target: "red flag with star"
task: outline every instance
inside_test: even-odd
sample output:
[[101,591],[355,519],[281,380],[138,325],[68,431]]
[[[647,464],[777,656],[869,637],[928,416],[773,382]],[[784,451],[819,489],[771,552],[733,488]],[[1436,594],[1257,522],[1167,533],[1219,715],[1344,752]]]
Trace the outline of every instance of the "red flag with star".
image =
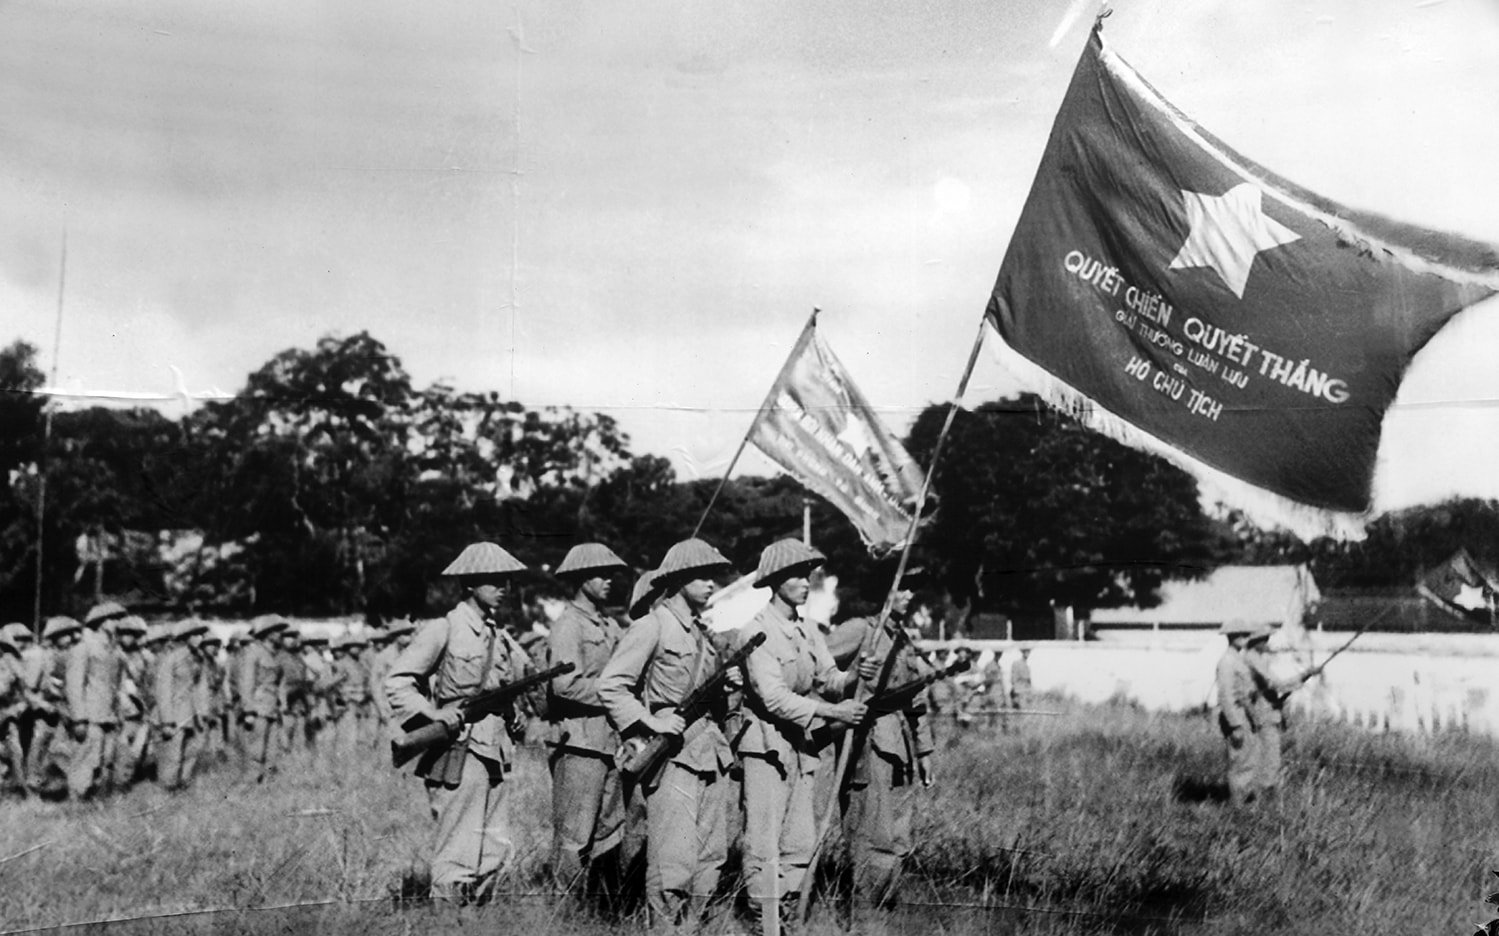
[[1298,187],[1238,154],[1179,112],[1108,48],[1096,27],[1072,79],[999,274],[986,314],[1042,392],[1093,426],[1125,442],[1161,453],[1214,484],[1223,496],[1257,517],[1309,534],[1358,535],[1369,510],[1382,421],[1412,356],[1458,311],[1499,291],[1499,253],[1493,246],[1350,209]]

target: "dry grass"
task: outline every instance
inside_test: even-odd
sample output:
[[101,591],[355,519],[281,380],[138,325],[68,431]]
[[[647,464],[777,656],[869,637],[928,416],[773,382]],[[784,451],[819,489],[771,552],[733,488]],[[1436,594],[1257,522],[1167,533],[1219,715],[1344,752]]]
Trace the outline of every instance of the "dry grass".
[[[1402,933],[1470,933],[1499,856],[1492,830],[1499,827],[1499,750],[1488,740],[1453,735],[1423,740],[1368,736],[1333,726],[1301,726],[1291,735],[1289,784],[1281,811],[1233,812],[1220,801],[1221,749],[1204,717],[1154,716],[1125,707],[1093,707],[1026,721],[1019,731],[947,729],[939,786],[921,802],[905,905],[885,918],[861,922],[861,931],[978,933],[1319,933],[1365,929]],[[633,917],[613,926],[545,896],[537,876],[548,837],[547,780],[534,754],[509,792],[517,840],[528,845],[504,884],[508,898],[486,907],[461,910],[418,903],[399,910],[393,896],[424,854],[431,825],[420,785],[387,769],[372,749],[347,759],[299,760],[264,785],[247,784],[228,766],[214,768],[189,792],[171,798],[149,785],[100,804],[6,803],[0,807],[0,932],[171,933],[329,933],[595,933],[643,930]],[[813,934],[842,931],[829,907],[814,917]]]

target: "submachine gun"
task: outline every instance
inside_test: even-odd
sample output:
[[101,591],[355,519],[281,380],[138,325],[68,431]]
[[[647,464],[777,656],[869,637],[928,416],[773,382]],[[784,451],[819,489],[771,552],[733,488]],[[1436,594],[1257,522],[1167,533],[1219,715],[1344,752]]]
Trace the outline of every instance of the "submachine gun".
[[628,739],[620,746],[615,759],[618,769],[643,785],[649,785],[667,761],[703,729],[703,718],[734,669],[742,665],[752,651],[765,641],[766,635],[762,631],[751,636],[742,647],[729,656],[711,676],[685,697],[675,710],[684,720],[685,726],[682,734],[641,736]]
[[[576,667],[572,662],[566,662],[485,691],[458,703],[463,713],[463,725],[471,724],[491,715],[504,713],[516,700],[529,691],[548,682],[554,677],[572,672]],[[392,764],[399,768],[425,750],[453,741],[463,728],[450,728],[445,722],[434,720],[423,714],[410,716],[401,726],[402,733],[391,741]]]

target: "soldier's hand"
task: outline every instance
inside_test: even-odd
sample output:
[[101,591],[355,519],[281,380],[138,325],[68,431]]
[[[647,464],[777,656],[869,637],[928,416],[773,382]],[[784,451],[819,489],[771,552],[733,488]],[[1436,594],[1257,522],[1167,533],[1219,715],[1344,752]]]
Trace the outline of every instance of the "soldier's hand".
[[1246,740],[1244,728],[1236,728],[1231,731],[1228,739],[1231,747],[1235,750],[1240,750],[1245,746]]
[[861,680],[868,681],[875,679],[878,675],[879,667],[879,663],[872,654],[866,653],[859,658],[857,669],[857,674]]
[[435,720],[439,721],[450,730],[456,731],[462,727],[464,719],[464,714],[462,709],[456,706],[449,706],[436,710],[435,715]]
[[87,738],[87,723],[82,721],[72,721],[69,726],[69,732],[74,741],[81,743]]
[[664,709],[654,714],[645,716],[641,721],[648,730],[661,735],[681,735],[685,730],[685,721],[681,715],[670,709]]
[[931,754],[918,756],[917,764],[918,776],[923,787],[929,788],[934,785],[936,779],[931,756]]
[[836,721],[851,725],[856,725],[863,721],[867,715],[868,709],[864,703],[853,700],[845,700],[834,704],[829,704],[819,713],[825,718],[831,721]]
[[733,666],[726,672],[726,682],[727,686],[733,689],[738,689],[743,687],[744,683],[744,674],[741,666]]

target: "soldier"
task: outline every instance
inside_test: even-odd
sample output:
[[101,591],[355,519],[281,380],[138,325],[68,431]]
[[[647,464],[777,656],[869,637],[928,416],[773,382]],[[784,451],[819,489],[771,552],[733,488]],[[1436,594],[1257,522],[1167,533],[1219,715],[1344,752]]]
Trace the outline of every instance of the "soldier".
[[279,615],[267,614],[251,620],[250,640],[241,652],[237,677],[238,694],[241,707],[240,721],[246,752],[257,773],[257,782],[263,781],[274,769],[270,762],[279,739],[280,708],[282,669],[272,648],[277,635],[288,628],[288,622]]
[[[716,588],[715,576],[729,570],[728,560],[703,540],[691,539],[674,544],[661,562],[652,585],[663,590],[660,603],[625,632],[612,658],[598,677],[597,690],[617,731],[626,739],[656,735],[682,735],[686,725],[674,708],[717,670],[719,655],[701,615]],[[669,926],[696,925],[717,885],[727,854],[728,774],[734,759],[722,727],[726,712],[719,710],[697,722],[681,747],[643,791],[647,823],[646,897],[652,921]]]
[[491,713],[465,726],[462,701],[525,676],[531,664],[517,642],[502,627],[498,616],[511,576],[527,568],[497,544],[482,541],[466,547],[441,574],[456,578],[468,595],[443,618],[425,623],[394,663],[383,687],[396,720],[420,716],[442,722],[457,733],[453,743],[426,751],[417,763],[416,774],[423,778],[437,827],[430,868],[433,898],[462,902],[486,900],[497,876],[515,851],[502,805],[505,778],[513,769],[514,737],[525,730],[518,705],[506,717]]
[[393,714],[384,691],[384,682],[400,653],[410,644],[416,626],[408,621],[394,622],[377,636],[380,646],[371,663],[368,681],[370,694],[379,724],[384,725],[390,721]]
[[595,875],[618,870],[605,867],[605,855],[617,862],[623,832],[624,808],[619,775],[612,758],[619,744],[597,692],[597,679],[618,643],[623,629],[603,612],[612,590],[612,574],[628,568],[625,563],[604,544],[590,543],[573,546],[554,573],[573,593],[547,635],[548,667],[570,662],[576,669],[551,681],[547,698],[554,832],[551,856],[552,875],[557,888],[568,891],[590,866]]
[[28,755],[31,783],[34,790],[45,786],[48,772],[67,748],[67,698],[65,689],[67,659],[72,648],[80,639],[83,625],[75,619],[63,616],[53,616],[44,625],[42,654],[32,658],[34,669],[27,669],[27,681],[35,686],[32,707],[33,714],[31,746]]
[[151,728],[149,716],[149,692],[145,685],[151,679],[146,650],[142,642],[147,633],[146,623],[139,616],[128,615],[113,622],[113,632],[123,658],[123,672],[118,703],[121,725],[120,735],[115,751],[114,775],[122,785],[132,784],[143,760]]
[[369,711],[370,701],[368,672],[361,661],[361,653],[368,643],[362,636],[350,634],[341,638],[333,644],[333,660],[330,669],[327,697],[332,716],[331,733],[339,750],[348,752],[358,747],[362,738]]
[[334,640],[322,631],[315,631],[302,636],[298,656],[302,666],[303,680],[301,694],[305,711],[305,719],[301,735],[310,749],[322,745],[326,737],[333,734],[336,702],[332,697],[334,676],[333,651]]
[[90,797],[98,790],[111,791],[114,786],[115,747],[118,742],[120,723],[117,702],[124,671],[123,655],[104,626],[107,622],[126,616],[126,608],[114,602],[104,602],[91,609],[84,618],[84,634],[68,652],[65,683],[72,737],[76,745],[67,770],[69,796],[76,799]]
[[1253,720],[1258,749],[1253,766],[1252,794],[1256,798],[1271,805],[1278,805],[1283,778],[1282,757],[1283,734],[1287,726],[1284,709],[1290,695],[1321,669],[1314,666],[1288,678],[1279,677],[1272,672],[1272,660],[1268,645],[1273,632],[1273,625],[1263,624],[1253,628],[1246,638],[1243,656],[1254,686]]
[[1216,666],[1216,686],[1220,728],[1225,738],[1228,767],[1227,776],[1230,803],[1237,806],[1255,800],[1258,771],[1259,747],[1257,694],[1253,675],[1245,659],[1244,652],[1255,626],[1240,618],[1223,623],[1219,632],[1227,638],[1228,647]]
[[174,628],[172,644],[158,657],[156,675],[157,728],[160,742],[157,763],[157,781],[168,791],[184,788],[191,780],[199,749],[199,733],[201,729],[200,700],[201,661],[198,648],[208,627],[200,621],[188,620]]
[[[847,807],[843,825],[850,848],[856,904],[886,906],[898,899],[898,881],[904,863],[914,851],[912,832],[915,785],[930,786],[935,780],[931,760],[935,742],[923,699],[917,699],[904,710],[881,715],[874,723],[846,782]],[[882,628],[877,618],[855,618],[841,622],[827,640],[834,659],[844,666],[862,651],[876,668],[890,666],[886,689],[926,676],[931,671],[902,632],[913,595],[907,587],[900,587],[892,598],[889,619]],[[892,657],[892,644],[900,642]]]
[[[737,749],[742,760],[745,817],[743,873],[751,914],[766,935],[780,933],[780,901],[794,902],[806,881],[816,839],[814,792],[824,738],[815,730],[830,722],[852,727],[867,715],[864,703],[844,698],[857,679],[852,669],[839,670],[819,629],[799,613],[810,592],[809,574],[826,561],[820,552],[796,540],[785,538],[763,549],[753,585],[772,589],[772,600],[738,634],[739,647],[759,633],[767,640],[747,657],[744,723]],[[874,675],[871,663],[865,675]]]
[[228,703],[227,685],[230,681],[219,657],[223,644],[222,639],[211,630],[206,630],[197,642],[196,651],[200,669],[200,678],[196,688],[196,708],[200,722],[199,750],[196,761],[200,763],[209,760],[217,762],[223,760],[227,737],[225,723],[227,719]]
[[7,767],[7,778],[12,788],[24,798],[31,794],[27,772],[25,753],[22,745],[21,724],[27,705],[25,683],[20,649],[12,638],[12,627],[8,625],[0,631],[0,761]]
[[245,748],[240,725],[242,708],[239,692],[239,678],[241,654],[248,636],[238,629],[230,632],[225,640],[223,667],[224,678],[225,730],[226,754],[243,759]]

